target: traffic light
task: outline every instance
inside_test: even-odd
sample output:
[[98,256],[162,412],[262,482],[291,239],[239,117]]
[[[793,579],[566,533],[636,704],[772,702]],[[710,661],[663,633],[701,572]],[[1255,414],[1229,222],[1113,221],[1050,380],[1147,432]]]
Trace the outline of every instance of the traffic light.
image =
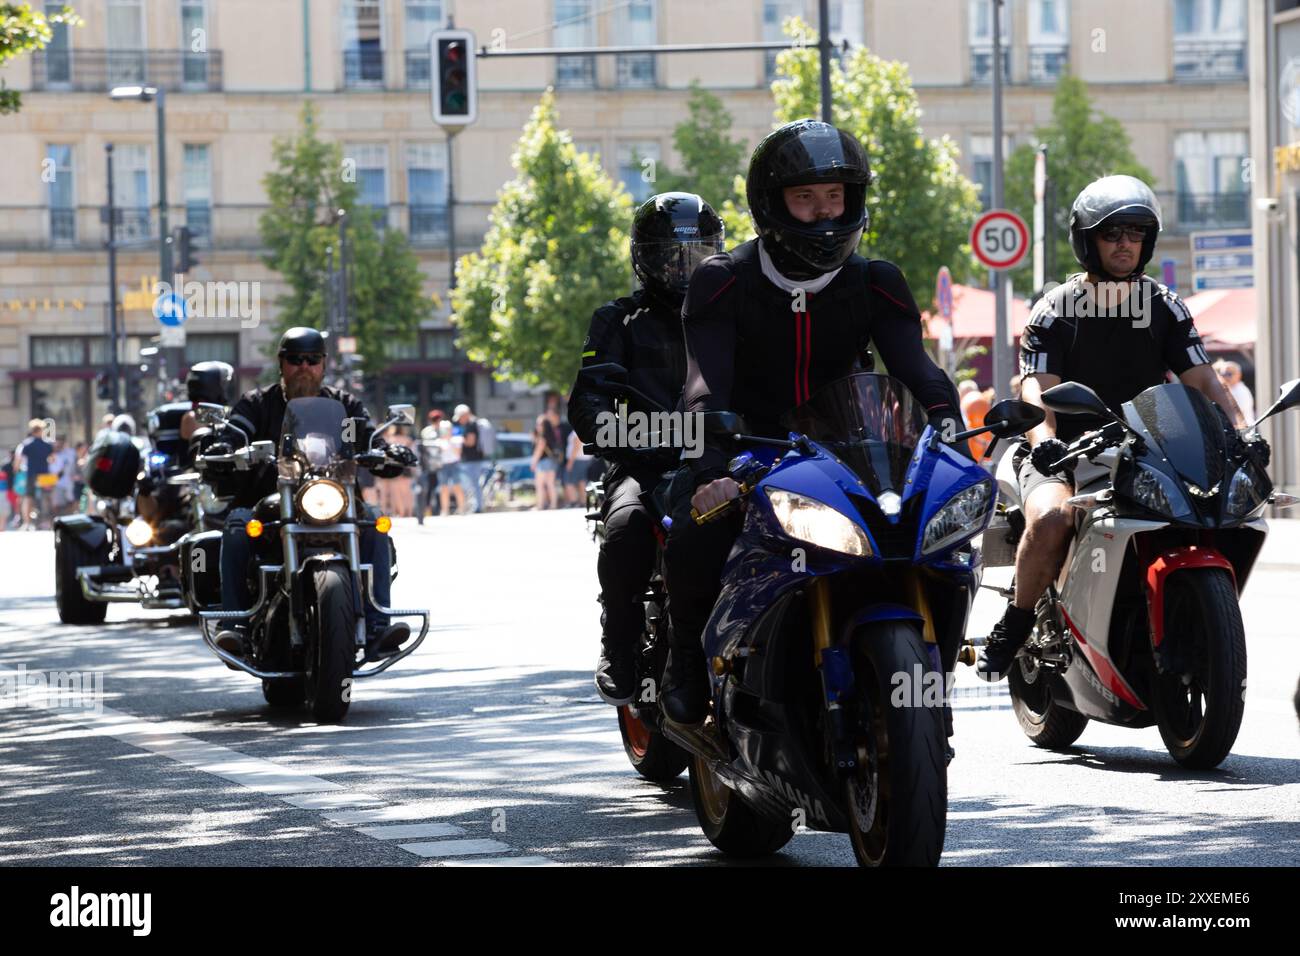
[[96,390],[97,398],[101,401],[107,401],[111,399],[112,395],[109,374],[106,372],[101,372],[96,375]]
[[195,253],[192,233],[188,226],[180,226],[173,230],[173,252],[174,260],[173,265],[174,271],[184,274],[189,272],[199,261]]
[[127,378],[126,391],[126,405],[128,412],[133,414],[144,409],[144,399],[143,382],[137,374],[129,374]]
[[456,29],[436,32],[431,36],[431,74],[433,116],[436,123],[446,126],[467,125],[475,121],[477,115],[474,35],[471,31]]

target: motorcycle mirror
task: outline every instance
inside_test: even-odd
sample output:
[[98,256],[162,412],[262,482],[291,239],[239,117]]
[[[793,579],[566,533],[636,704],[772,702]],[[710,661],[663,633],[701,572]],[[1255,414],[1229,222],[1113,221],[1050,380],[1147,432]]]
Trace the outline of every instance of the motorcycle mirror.
[[409,426],[414,425],[415,406],[411,404],[396,404],[388,406],[388,415],[394,425],[396,424]]
[[253,463],[257,463],[274,460],[275,456],[275,443],[268,440],[252,442],[249,460]]
[[1054,412],[1079,415],[1095,415],[1114,420],[1116,416],[1090,387],[1076,382],[1063,382],[1042,392],[1043,403]]
[[1045,419],[1045,413],[1040,407],[1024,401],[1009,399],[996,403],[984,416],[984,425],[1002,437],[1021,435],[1035,427]]
[[219,424],[224,420],[225,408],[217,403],[195,403],[194,410],[196,419],[201,425],[214,426]]
[[732,436],[746,433],[747,427],[743,419],[739,414],[728,411],[705,412],[702,417],[702,423],[704,434],[716,440],[732,440]]
[[1283,384],[1280,388],[1279,399],[1251,424],[1249,428],[1254,429],[1257,425],[1274,414],[1300,405],[1300,379],[1293,379]]

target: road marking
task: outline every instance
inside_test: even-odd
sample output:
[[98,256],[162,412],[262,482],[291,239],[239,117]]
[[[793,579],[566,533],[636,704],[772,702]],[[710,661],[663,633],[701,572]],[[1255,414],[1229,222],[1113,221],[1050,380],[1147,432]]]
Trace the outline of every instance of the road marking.
[[466,840],[450,840],[404,844],[399,845],[401,849],[425,858],[435,858],[449,856],[481,855],[489,853],[510,852],[514,849],[501,841],[486,839],[470,839]]
[[422,820],[437,815],[432,805],[410,804],[325,814],[325,818],[335,823],[346,825],[369,824]]
[[445,862],[444,866],[477,867],[522,867],[545,866],[556,866],[560,865],[551,859],[540,856],[525,856],[523,857],[501,857],[454,859],[449,859]]
[[301,809],[328,810],[359,806],[377,806],[383,803],[382,799],[372,794],[330,791],[323,793],[289,795],[279,798],[284,802]]
[[421,823],[387,826],[359,828],[358,832],[376,839],[386,840],[397,839],[416,839],[463,835],[465,831],[457,826],[441,823]]

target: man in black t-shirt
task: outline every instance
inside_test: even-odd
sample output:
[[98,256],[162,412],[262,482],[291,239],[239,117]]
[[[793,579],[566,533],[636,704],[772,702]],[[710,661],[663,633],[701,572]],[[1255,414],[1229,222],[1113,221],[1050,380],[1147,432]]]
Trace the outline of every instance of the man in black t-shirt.
[[483,477],[487,464],[477,421],[468,405],[460,403],[453,412],[453,421],[461,430],[462,443],[460,461],[461,482],[466,491],[474,500],[474,513],[482,511]]
[[25,474],[25,489],[22,501],[22,529],[32,529],[32,515],[37,511],[37,500],[46,505],[49,499],[49,490],[38,486],[39,477],[49,472],[49,460],[54,447],[43,438],[44,422],[39,419],[32,419],[29,423],[29,434],[16,449],[15,464],[17,471]]
[[[977,670],[984,680],[1000,680],[1033,629],[1035,605],[1064,562],[1073,525],[1071,510],[1063,504],[1074,492],[1071,470],[1053,472],[1050,466],[1066,454],[1066,443],[1104,423],[1084,416],[1057,417],[1042,404],[1041,393],[1064,380],[1087,385],[1114,411],[1149,387],[1164,383],[1169,372],[1219,405],[1239,429],[1248,424],[1212,369],[1187,307],[1174,292],[1143,274],[1161,227],[1159,203],[1147,185],[1130,176],[1110,176],[1093,182],[1080,193],[1072,207],[1070,231],[1075,257],[1087,270],[1042,296],[1021,336],[1022,400],[1045,408],[1046,418],[1013,453],[1026,529],[1017,551],[1014,596],[981,650]],[[1267,444],[1251,436],[1247,446],[1266,465]]]

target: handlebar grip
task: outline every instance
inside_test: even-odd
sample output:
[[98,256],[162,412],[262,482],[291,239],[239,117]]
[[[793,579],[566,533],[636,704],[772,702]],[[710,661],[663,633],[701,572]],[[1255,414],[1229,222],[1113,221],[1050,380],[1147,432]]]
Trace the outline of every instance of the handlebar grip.
[[745,483],[741,483],[738,495],[734,498],[728,499],[721,504],[701,514],[694,506],[691,510],[691,516],[697,525],[702,525],[720,517],[733,507],[738,505],[742,502],[745,495],[752,489],[752,485]]
[[582,446],[582,453],[585,455],[594,457],[599,455],[600,449],[593,443],[584,443]]

